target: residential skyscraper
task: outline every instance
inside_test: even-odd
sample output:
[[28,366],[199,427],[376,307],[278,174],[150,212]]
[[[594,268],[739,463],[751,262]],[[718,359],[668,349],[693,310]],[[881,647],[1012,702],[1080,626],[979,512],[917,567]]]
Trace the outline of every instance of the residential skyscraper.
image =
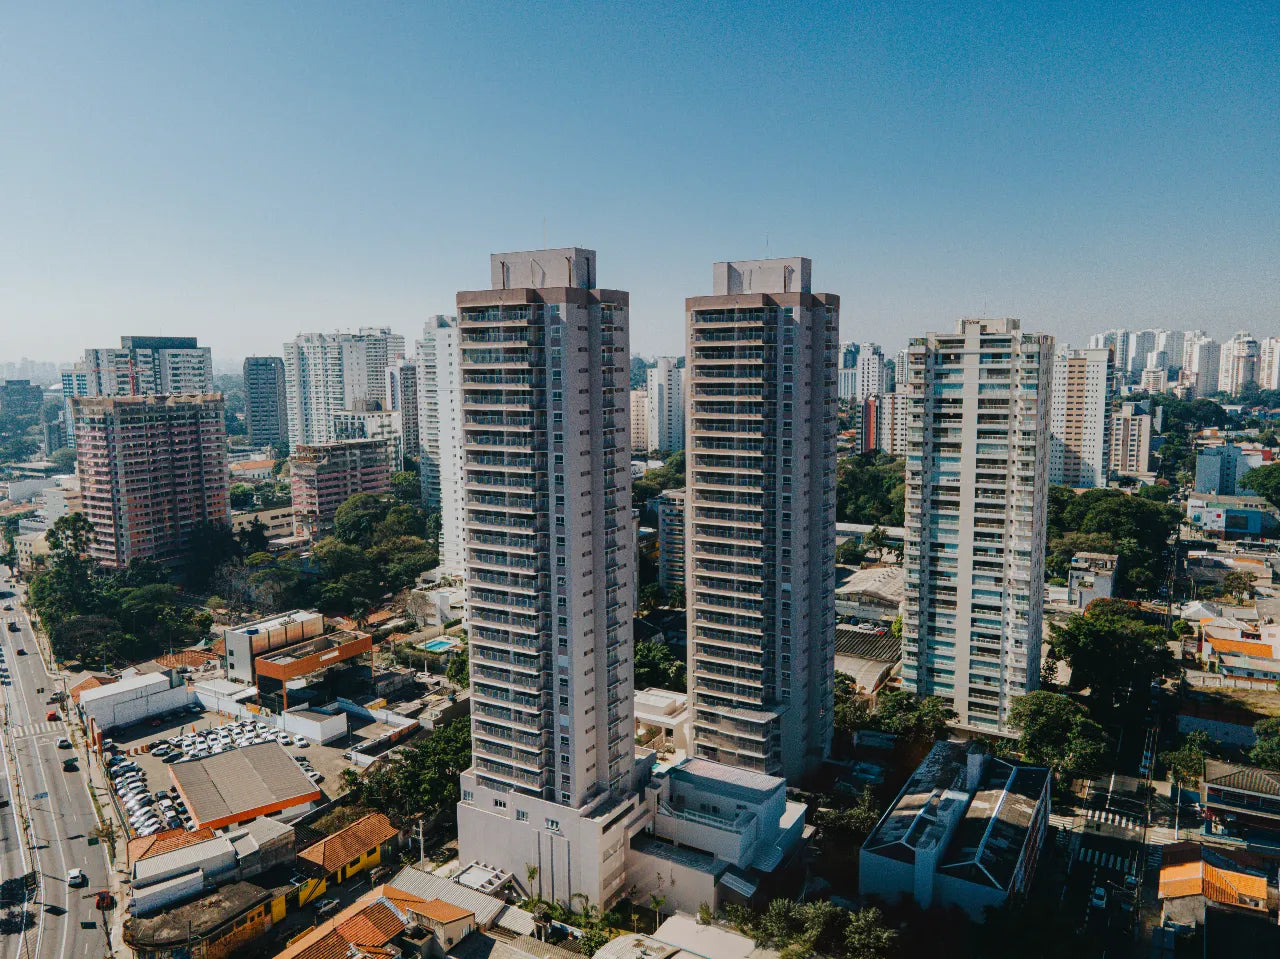
[[462,398],[466,509],[466,573],[470,634],[472,767],[462,775],[458,817],[460,858],[485,862],[526,882],[526,866],[537,865],[534,894],[562,902],[579,893],[605,908],[624,889],[628,822],[639,809],[634,756],[632,602],[634,538],[630,499],[628,293],[597,288],[594,251],[572,248],[492,255],[492,289],[457,294],[462,354]]
[[1259,348],[1258,383],[1260,390],[1275,390],[1280,389],[1280,336],[1271,336],[1260,341]]
[[74,397],[71,401],[77,444],[77,470],[85,515],[94,528],[89,554],[101,565],[122,569],[137,558],[168,564],[180,562],[192,530],[202,522],[229,522],[229,480],[223,400],[221,393],[159,396]]
[[908,401],[905,391],[882,394],[878,398],[876,436],[877,449],[894,456],[905,456],[907,452]]
[[834,578],[838,296],[811,293],[811,261],[805,258],[715,263],[713,295],[686,300],[690,435],[687,451],[686,558],[689,703],[692,715],[691,742],[693,755],[792,780],[822,761],[830,745],[834,668]]
[[332,440],[332,415],[340,410],[359,409],[361,403],[373,403],[379,409],[385,400],[385,371],[391,360],[404,354],[405,338],[385,328],[364,327],[356,333],[302,334],[284,344],[283,357],[285,371],[287,422],[291,452],[301,445],[312,445]]
[[648,452],[651,448],[648,441],[648,398],[647,390],[634,388],[631,392],[630,405],[631,445],[633,458],[646,458]]
[[1139,476],[1148,472],[1152,426],[1152,417],[1141,404],[1126,401],[1112,417],[1111,436],[1110,471],[1121,476]]
[[647,430],[647,439],[651,448],[669,453],[685,448],[685,396],[684,369],[677,365],[677,359],[670,357],[658,357],[654,366],[646,370]]
[[898,351],[895,356],[894,379],[894,393],[904,393],[907,381],[908,369],[907,352],[905,348]]
[[256,445],[285,445],[288,441],[284,365],[281,357],[269,356],[253,356],[244,358],[243,375],[245,391],[247,428],[250,441]]
[[208,394],[213,390],[211,353],[209,347],[199,347],[196,337],[122,336],[120,348],[86,349],[84,362],[88,380],[88,395],[97,396]]
[[422,339],[417,342],[415,351],[418,389],[418,421],[420,449],[420,472],[423,506],[429,510],[439,509],[441,516],[440,566],[449,573],[461,574],[464,568],[463,533],[464,514],[461,391],[461,356],[457,317],[436,315],[425,322]]
[[1110,348],[1072,349],[1068,347],[1057,351],[1054,355],[1050,416],[1049,483],[1077,488],[1102,488],[1107,482],[1108,435],[1111,374]]
[[317,540],[333,532],[336,511],[350,497],[361,493],[382,494],[390,491],[390,477],[393,470],[391,459],[391,445],[384,439],[356,439],[300,446],[291,457],[290,476],[295,533]]
[[1252,334],[1246,331],[1237,332],[1223,347],[1219,375],[1219,389],[1231,396],[1238,396],[1248,384],[1257,383],[1260,354],[1260,344]]
[[1155,350],[1157,341],[1162,331],[1151,329],[1128,333],[1127,372],[1131,380],[1137,380],[1145,367],[1148,354]]
[[1203,336],[1199,336],[1193,339],[1188,337],[1184,344],[1184,368],[1190,371],[1194,378],[1195,396],[1200,397],[1210,396],[1218,391],[1221,357],[1221,345],[1213,339]]
[[1129,332],[1122,329],[1114,329],[1091,336],[1087,347],[1091,349],[1108,348],[1112,349],[1112,368],[1126,376],[1129,368]]
[[344,410],[335,412],[332,416],[332,435],[336,442],[355,440],[377,440],[386,444],[388,462],[393,473],[403,469],[404,451],[404,439],[401,412],[382,409],[378,410]]
[[1012,700],[1038,687],[1042,630],[1049,433],[1049,401],[1053,337],[1023,332],[1017,319],[963,319],[953,334],[931,333],[909,345],[909,449],[906,468],[905,595],[902,634],[902,687],[918,694],[941,696],[956,710],[960,725],[989,730],[1005,728]]
[[659,584],[668,597],[673,598],[678,593],[682,602],[685,592],[685,573],[686,557],[685,534],[685,507],[686,491],[682,489],[667,489],[655,498],[658,521]]
[[840,400],[849,402],[853,401],[857,394],[858,380],[858,367],[859,345],[852,343],[846,343],[840,345],[839,354],[838,385],[838,395]]
[[875,343],[864,343],[859,345],[856,367],[856,382],[854,398],[857,402],[864,403],[872,396],[886,392],[887,388],[886,375],[886,366],[881,348]]
[[420,454],[420,438],[419,434],[417,368],[415,361],[402,356],[392,360],[385,370],[385,390],[384,410],[400,413],[404,455],[417,459]]

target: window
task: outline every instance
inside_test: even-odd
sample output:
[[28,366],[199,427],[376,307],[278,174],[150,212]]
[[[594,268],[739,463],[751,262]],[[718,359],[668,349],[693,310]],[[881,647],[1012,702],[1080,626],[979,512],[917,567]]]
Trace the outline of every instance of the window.
[[470,790],[462,790],[462,797],[463,801],[468,802],[472,801],[473,795]]
[[559,831],[560,825],[558,820],[547,818],[545,821],[546,829]]
[[507,805],[506,801],[502,799],[494,799],[494,808],[505,809]]
[[516,821],[527,822],[528,820],[528,815],[527,811],[521,810],[516,810]]

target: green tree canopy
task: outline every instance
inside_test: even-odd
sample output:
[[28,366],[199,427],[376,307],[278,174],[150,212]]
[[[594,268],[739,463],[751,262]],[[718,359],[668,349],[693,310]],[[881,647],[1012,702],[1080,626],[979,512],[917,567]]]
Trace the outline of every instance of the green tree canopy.
[[1138,611],[1123,600],[1094,600],[1083,614],[1071,616],[1064,625],[1052,627],[1050,643],[1058,657],[1071,667],[1070,689],[1090,690],[1091,702],[1106,712],[1135,692],[1144,695],[1151,680],[1173,668],[1173,659],[1162,628],[1144,623]]
[[1264,498],[1274,506],[1280,509],[1280,462],[1251,469],[1243,476],[1243,486]]
[[406,504],[418,504],[421,500],[421,481],[417,472],[401,471],[392,474],[390,482],[393,496],[398,502]]
[[372,493],[362,493],[348,498],[336,511],[334,520],[335,536],[342,542],[363,548],[372,546],[377,525],[386,517],[391,507],[390,500]]
[[1033,763],[1050,766],[1061,775],[1072,777],[1089,776],[1101,768],[1106,752],[1106,736],[1101,727],[1087,716],[1083,708],[1064,695],[1042,691],[1034,691],[1013,700],[1010,710],[1009,724],[1020,731],[1019,747],[1024,756]]
[[634,648],[634,681],[636,690],[654,687],[681,691],[685,690],[685,663],[673,655],[669,647],[659,642],[647,641],[638,641]]
[[837,518],[839,522],[871,525],[900,526],[904,523],[905,496],[905,460],[876,451],[871,451],[840,460],[837,469]]

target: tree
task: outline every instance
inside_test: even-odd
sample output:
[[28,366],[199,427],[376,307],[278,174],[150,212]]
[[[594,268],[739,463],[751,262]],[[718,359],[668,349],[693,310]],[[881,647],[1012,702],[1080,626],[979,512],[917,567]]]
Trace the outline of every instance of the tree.
[[902,526],[905,504],[905,461],[875,450],[840,460],[837,470],[837,518],[839,522],[872,525]]
[[1163,629],[1143,623],[1134,607],[1122,600],[1094,600],[1083,614],[1070,617],[1064,625],[1052,627],[1050,642],[1057,655],[1069,664],[1071,670],[1070,689],[1090,691],[1091,701],[1104,710],[1109,710],[1122,700],[1127,700],[1134,690],[1145,690],[1152,679],[1172,668],[1173,661]]
[[447,680],[460,688],[469,688],[470,683],[469,666],[469,650],[465,639],[461,648],[453,653],[446,668],[445,675]]
[[49,460],[55,464],[58,473],[62,474],[74,472],[76,461],[76,456],[74,451],[65,447],[54,451],[49,457]]
[[248,525],[236,535],[242,552],[246,554],[258,554],[268,551],[269,543],[266,533],[268,528],[256,515]]
[[866,554],[862,546],[853,539],[850,539],[836,547],[836,561],[838,565],[853,566],[860,566],[865,558]]
[[459,775],[470,766],[471,756],[470,724],[464,717],[437,727],[428,738],[414,742],[371,767],[353,787],[360,804],[409,820],[418,816],[451,818],[460,799]]
[[661,643],[650,641],[638,641],[634,647],[634,684],[637,689],[655,687],[674,690],[685,690],[685,663],[676,658],[668,647]]
[[1196,787],[1204,774],[1205,760],[1211,745],[1210,737],[1202,731],[1197,730],[1188,734],[1179,748],[1161,755],[1160,759],[1166,768],[1171,782],[1180,787]]
[[876,826],[882,814],[869,790],[863,790],[853,806],[841,809],[831,809],[819,808],[814,816],[814,824],[823,831],[824,838],[845,848],[853,849],[859,847]]
[[872,906],[850,914],[844,937],[844,950],[848,959],[889,959],[894,955],[898,936],[896,931],[887,927],[881,912]]
[[1243,476],[1242,485],[1268,501],[1274,506],[1280,509],[1280,462],[1251,469]]
[[1231,570],[1225,576],[1222,584],[1225,591],[1237,599],[1242,601],[1250,598],[1255,594],[1254,577],[1240,570]]
[[870,700],[858,694],[853,678],[844,673],[836,672],[834,686],[833,722],[835,731],[844,739],[851,740],[854,734],[860,729],[866,728],[871,722]]
[[1280,771],[1280,718],[1271,717],[1258,721],[1253,727],[1257,740],[1249,752],[1250,763],[1263,768]]
[[334,525],[334,535],[340,542],[364,548],[372,545],[376,527],[387,515],[390,508],[389,501],[375,494],[361,493],[347,499],[335,512]]
[[404,504],[417,504],[421,502],[421,481],[417,472],[401,471],[392,474],[390,481],[392,494],[397,502]]
[[219,522],[203,521],[193,527],[184,546],[184,569],[188,583],[194,590],[203,590],[208,586],[216,569],[224,563],[240,555],[240,545],[228,524]]
[[660,584],[656,583],[650,583],[640,589],[639,594],[639,606],[641,611],[650,612],[659,607],[665,605],[665,594]]
[[254,487],[246,484],[237,483],[230,486],[229,493],[229,500],[232,510],[243,511],[252,509],[257,501]]
[[1019,747],[1026,758],[1033,763],[1049,766],[1061,775],[1072,778],[1091,775],[1101,767],[1106,752],[1106,736],[1101,727],[1090,719],[1082,708],[1065,695],[1043,691],[1035,691],[1012,700],[1008,723],[1020,732]]
[[902,737],[917,744],[929,743],[945,735],[948,723],[957,715],[940,697],[932,696],[920,698],[905,690],[891,689],[879,694],[875,716],[876,723],[883,730]]

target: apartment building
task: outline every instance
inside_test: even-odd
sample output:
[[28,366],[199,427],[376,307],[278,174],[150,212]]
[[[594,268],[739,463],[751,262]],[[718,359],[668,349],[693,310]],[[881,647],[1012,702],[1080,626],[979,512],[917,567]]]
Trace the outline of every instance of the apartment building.
[[830,742],[835,634],[834,583],[838,296],[811,293],[811,262],[806,257],[719,263],[714,266],[714,295],[687,299],[688,419],[686,519],[689,698],[693,714],[691,737],[695,756],[792,780],[824,759]]
[[84,365],[88,381],[88,395],[103,396],[206,394],[212,392],[212,372],[211,353],[209,347],[199,347],[196,337],[122,336],[120,348],[86,349]]
[[1109,447],[1109,415],[1111,372],[1110,349],[1079,349],[1063,348],[1054,356],[1050,415],[1049,482],[1081,489],[1106,487]]
[[401,470],[403,466],[405,444],[401,412],[385,410],[342,410],[332,414],[332,435],[335,442],[354,440],[380,440],[388,446],[388,459],[393,472]]
[[885,393],[887,389],[887,370],[882,350],[877,344],[871,343],[858,344],[857,351],[855,389],[853,399],[863,404],[872,396]]
[[7,415],[35,415],[39,412],[43,403],[43,388],[26,379],[10,379],[0,381],[0,410]]
[[651,448],[670,453],[685,448],[685,389],[684,370],[673,357],[658,357],[654,366],[646,370],[647,438]]
[[631,390],[630,409],[631,446],[633,458],[647,459],[647,453],[651,449],[648,439],[648,394],[646,389]]
[[417,364],[411,359],[399,357],[392,360],[385,372],[385,384],[386,394],[383,409],[400,414],[403,449],[403,455],[417,459],[420,454],[418,407]]
[[526,866],[537,865],[532,893],[561,902],[578,893],[604,908],[624,891],[628,825],[640,811],[634,754],[632,602],[635,549],[629,486],[629,298],[626,292],[598,288],[594,250],[567,248],[491,256],[491,289],[458,293],[463,428],[466,573],[470,634],[472,765],[462,776],[458,816],[460,859],[481,862],[526,884]]
[[1119,411],[1112,415],[1110,443],[1110,471],[1121,476],[1138,476],[1149,473],[1149,461],[1152,430],[1152,417],[1141,404],[1130,402],[1122,403]]
[[242,369],[245,392],[247,429],[251,443],[255,445],[285,445],[288,440],[284,365],[281,357],[269,356],[251,356],[245,358]]
[[1193,376],[1195,395],[1200,398],[1210,396],[1218,391],[1222,348],[1219,342],[1198,333],[1188,335],[1184,341],[1184,372],[1189,371]]
[[1142,371],[1146,366],[1149,354],[1157,348],[1157,344],[1163,331],[1152,329],[1147,330],[1135,331],[1128,334],[1127,372],[1131,381],[1136,381],[1140,376]]
[[857,365],[859,349],[858,345],[853,343],[844,343],[839,347],[838,390],[838,396],[840,400],[848,402],[853,400],[857,391]]
[[180,561],[192,530],[203,522],[227,523],[229,517],[228,480],[224,403],[221,394],[198,393],[178,396],[72,397],[71,404],[77,440],[77,468],[83,512],[94,528],[89,554],[100,565],[123,568],[136,558],[168,564]]
[[1260,341],[1259,347],[1258,384],[1261,390],[1275,390],[1280,389],[1280,336],[1271,336]]
[[334,439],[332,432],[333,413],[343,410],[366,408],[380,409],[385,399],[385,371],[392,360],[404,354],[405,339],[388,328],[365,327],[356,332],[301,334],[283,345],[283,359],[285,374],[287,425],[291,453],[301,446],[328,442]]
[[907,449],[908,399],[904,390],[880,395],[877,399],[876,447],[882,451],[894,456],[906,456]]
[[1091,336],[1087,347],[1091,349],[1110,349],[1112,353],[1112,369],[1121,374],[1127,374],[1129,367],[1129,335],[1127,331],[1122,329],[1114,329]]
[[991,731],[1005,729],[1011,701],[1039,685],[1049,438],[1049,395],[1054,342],[1050,335],[1023,332],[1017,319],[963,319],[952,333],[934,333],[912,340],[909,350],[909,448],[906,470],[905,596],[902,635],[902,686],[920,695],[940,695],[956,710],[960,725]]
[[452,574],[461,574],[464,568],[463,528],[464,524],[463,467],[459,330],[456,317],[437,315],[425,321],[422,339],[416,342],[415,361],[417,366],[420,473],[424,509],[441,511],[440,568]]
[[1239,331],[1222,348],[1218,386],[1219,390],[1231,396],[1237,396],[1250,384],[1256,384],[1258,379],[1261,351],[1259,341],[1248,331]]
[[392,469],[391,448],[384,439],[362,439],[299,446],[291,458],[290,477],[295,534],[307,536],[314,541],[332,533],[334,517],[339,506],[352,496],[361,493],[389,493]]
[[658,520],[659,585],[668,597],[678,596],[683,599],[685,592],[685,568],[686,562],[685,531],[685,507],[686,491],[682,489],[667,489],[656,497],[656,509]]

